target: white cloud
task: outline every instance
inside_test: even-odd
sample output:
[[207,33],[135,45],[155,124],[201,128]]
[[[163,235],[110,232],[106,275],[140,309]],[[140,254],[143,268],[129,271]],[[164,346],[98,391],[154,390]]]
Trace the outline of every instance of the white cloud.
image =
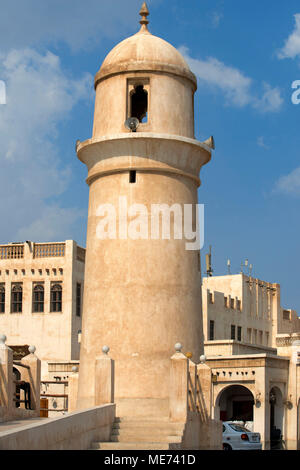
[[267,83],[263,83],[264,91],[262,98],[254,99],[253,104],[254,106],[263,112],[275,112],[280,110],[283,103],[283,99],[281,96],[280,91],[278,87],[273,88]]
[[[20,48],[52,44],[56,44],[61,41],[66,42],[73,50],[85,47],[96,47],[103,37],[111,37],[128,34],[134,27],[138,30],[139,12],[141,5],[141,0],[131,0],[127,2],[120,0],[72,0],[11,0],[2,2],[6,4],[1,8],[0,23],[0,50],[6,51],[10,48]],[[157,3],[161,0],[150,0],[150,8],[153,3]]]
[[293,31],[290,35],[286,40],[284,46],[277,54],[277,55],[279,59],[290,58],[294,59],[295,58],[300,55],[300,13],[298,13],[294,15],[295,21],[295,26]]
[[262,112],[274,112],[279,110],[283,103],[279,88],[273,88],[267,83],[263,83],[263,93],[261,97],[254,93],[253,88],[254,84],[252,79],[236,68],[227,65],[212,56],[205,60],[195,59],[189,56],[189,52],[186,47],[182,46],[178,49],[183,55],[187,61],[191,69],[197,76],[200,80],[200,85],[205,84],[215,91],[221,91],[225,98],[225,104],[240,107],[250,105]]
[[[81,231],[80,219],[83,215],[73,207],[62,209],[58,202],[60,197],[70,186],[72,171],[64,162],[68,156],[61,152],[61,144],[62,130],[66,122],[71,118],[77,104],[93,96],[93,77],[87,74],[75,79],[70,77],[63,68],[57,55],[50,52],[44,52],[50,44],[59,47],[62,43],[66,44],[74,51],[83,48],[95,48],[104,37],[126,36],[139,29],[139,12],[141,5],[141,0],[132,0],[126,3],[121,0],[112,2],[95,0],[25,0],[10,0],[1,11],[0,20],[0,79],[5,82],[7,105],[0,105],[0,201],[0,239],[4,242],[18,238],[51,239],[70,237],[70,227],[77,223],[77,233]],[[158,3],[162,0],[150,0],[150,6]]]
[[[61,195],[67,189],[71,176],[71,169],[63,164],[63,156],[59,154],[57,140],[60,126],[69,118],[73,109],[80,100],[88,100],[92,92],[92,77],[87,74],[76,80],[69,77],[62,68],[58,57],[52,53],[40,54],[30,48],[23,50],[14,50],[1,57],[0,74],[6,83],[7,105],[0,105],[0,140],[1,144],[0,165],[0,197],[2,202],[0,209],[1,230],[0,236],[3,241],[15,238],[16,234],[23,234],[27,240],[23,227],[31,227],[35,220],[42,217],[49,209],[47,200]],[[70,209],[70,216],[74,217],[74,208],[64,209],[65,220],[72,220],[66,216]],[[56,229],[59,234],[61,230],[56,224]],[[57,213],[61,213],[58,206]]]
[[267,150],[268,150],[271,148],[265,143],[264,138],[265,137],[261,136],[259,137],[258,137],[257,141],[257,145]]
[[43,242],[48,241],[61,241],[67,239],[73,239],[73,226],[79,219],[83,219],[85,215],[84,211],[72,208],[67,209],[54,206],[46,207],[38,217],[26,226],[22,227],[17,231],[16,238],[18,240],[30,240]]
[[212,25],[214,28],[218,28],[219,25],[223,17],[223,13],[222,12],[214,11],[211,15],[211,19]]
[[287,175],[280,177],[275,186],[275,192],[279,192],[284,193],[289,195],[293,195],[300,196],[300,167],[296,168],[292,172]]
[[225,94],[226,101],[237,106],[244,106],[250,102],[250,88],[252,80],[244,75],[243,73],[233,67],[227,66],[216,58],[211,57],[205,60],[195,59],[189,56],[187,47],[180,47],[179,50],[183,55],[189,64],[192,71],[199,77],[201,81],[213,87],[213,88],[222,90]]

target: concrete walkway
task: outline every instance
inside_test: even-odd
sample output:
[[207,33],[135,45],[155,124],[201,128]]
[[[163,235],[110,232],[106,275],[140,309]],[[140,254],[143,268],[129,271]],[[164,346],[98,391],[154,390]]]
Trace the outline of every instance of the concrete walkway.
[[3,432],[9,431],[15,428],[28,425],[39,423],[42,421],[51,421],[52,418],[31,418],[27,419],[17,419],[12,421],[4,422],[0,422],[0,434]]

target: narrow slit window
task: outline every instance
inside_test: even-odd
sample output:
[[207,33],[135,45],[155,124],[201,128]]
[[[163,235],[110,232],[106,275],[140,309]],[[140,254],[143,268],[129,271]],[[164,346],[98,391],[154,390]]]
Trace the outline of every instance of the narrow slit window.
[[76,288],[76,316],[80,317],[81,315],[81,284],[79,283],[77,283]]
[[143,121],[143,123],[147,122],[148,118],[148,92],[144,89],[143,85],[139,85],[137,86],[136,86],[132,94],[131,95],[131,116],[129,117],[135,117],[142,123]]
[[231,340],[235,340],[235,334],[236,330],[235,325],[231,325]]
[[129,183],[136,183],[136,172],[135,170],[131,170],[129,173]]
[[239,326],[238,325],[237,332],[237,340],[240,341],[242,340],[242,328]]
[[211,320],[210,323],[209,336],[209,340],[214,340],[214,321]]

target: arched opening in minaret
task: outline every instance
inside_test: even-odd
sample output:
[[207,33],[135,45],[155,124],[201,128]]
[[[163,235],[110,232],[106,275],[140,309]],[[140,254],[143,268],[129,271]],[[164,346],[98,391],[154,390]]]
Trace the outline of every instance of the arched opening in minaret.
[[146,90],[144,89],[143,85],[139,85],[134,88],[134,90],[131,95],[131,116],[129,117],[136,117],[142,123],[143,121],[143,123],[147,122],[148,118],[148,94]]

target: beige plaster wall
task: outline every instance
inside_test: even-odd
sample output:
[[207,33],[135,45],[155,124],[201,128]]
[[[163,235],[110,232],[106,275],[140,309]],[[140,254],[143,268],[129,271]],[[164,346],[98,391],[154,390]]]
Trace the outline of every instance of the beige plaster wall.
[[[96,180],[91,186],[88,224],[84,303],[83,332],[81,347],[81,367],[79,379],[79,393],[82,403],[86,403],[93,399],[93,370],[95,358],[100,352],[103,345],[109,345],[111,357],[115,359],[116,381],[116,398],[165,398],[169,396],[169,359],[174,349],[174,344],[179,341],[183,344],[185,350],[193,352],[194,357],[198,357],[203,352],[201,306],[201,274],[198,270],[198,252],[185,250],[185,240],[99,240],[96,235],[96,229],[99,219],[96,215],[98,204],[108,202],[118,207],[118,195],[127,195],[128,203],[135,202],[145,204],[150,213],[150,204],[163,202],[170,205],[174,203],[195,203],[197,199],[197,187],[181,176],[171,176],[164,174],[137,173],[136,184],[128,184],[128,173],[119,173]],[[149,214],[149,227],[151,221]]]
[[181,449],[186,450],[222,450],[222,425],[221,421],[217,420],[210,419],[204,422],[197,413],[189,413],[188,419],[186,423],[185,429],[182,441]]
[[[279,333],[290,333],[299,331],[299,327],[300,321],[296,312],[290,310],[290,320],[284,320],[283,315],[283,309],[280,305],[280,285],[265,282],[255,278],[251,278],[243,274],[236,275],[218,276],[203,278],[203,285],[202,289],[203,305],[204,339],[209,341],[209,326],[211,320],[215,322],[215,340],[227,339],[231,339],[231,325],[236,325],[236,339],[238,326],[242,327],[242,342],[265,347],[276,347],[276,335]],[[238,301],[241,301],[241,311],[238,307]]]
[[[48,371],[47,360],[69,360],[79,358],[78,331],[81,327],[81,317],[76,317],[76,283],[80,282],[83,286],[84,272],[84,262],[77,260],[77,244],[70,240],[65,242],[65,256],[50,256],[34,258],[33,253],[33,244],[31,249],[27,243],[24,244],[24,257],[17,259],[0,259],[0,283],[5,284],[5,294],[6,300],[5,313],[0,314],[0,333],[7,335],[7,345],[35,345],[42,362],[42,377],[46,379]],[[21,282],[23,286],[23,304],[22,313],[11,313],[11,283]],[[62,312],[50,312],[50,285],[55,282],[62,283],[63,292],[62,297]],[[33,284],[38,282],[43,283],[45,291],[44,313],[34,313],[32,304],[33,298]]]
[[[139,33],[123,41],[108,54],[95,78],[96,92],[93,137],[77,145],[78,158],[88,167],[88,184],[90,185],[85,283],[83,329],[81,348],[78,403],[79,408],[89,406],[95,401],[95,386],[93,374],[96,359],[103,345],[109,345],[115,364],[115,394],[117,402],[134,399],[160,402],[158,409],[164,408],[169,396],[169,360],[176,342],[180,343],[197,358],[203,351],[201,288],[201,275],[199,267],[199,251],[186,251],[186,240],[165,240],[160,235],[158,240],[151,239],[149,231],[147,239],[123,239],[118,234],[116,240],[100,240],[97,236],[98,206],[107,203],[119,208],[119,196],[126,196],[128,205],[135,203],[145,205],[149,213],[142,218],[151,226],[151,204],[183,204],[197,204],[197,189],[200,184],[199,173],[202,166],[211,159],[211,150],[207,145],[194,140],[194,93],[196,89],[196,80],[182,56],[173,46],[152,35],[143,27]],[[148,122],[140,124],[136,132],[130,132],[124,126],[130,107],[130,92],[140,83],[148,93]],[[129,184],[129,170],[136,170],[136,183]]]
[[255,354],[268,353],[276,355],[277,351],[276,349],[265,346],[254,345],[246,343],[236,341],[232,340],[215,340],[213,341],[208,341],[204,342],[204,348],[206,356],[227,356],[232,355]]
[[109,404],[78,412],[74,412],[60,418],[42,420],[40,423],[30,424],[7,431],[0,432],[0,450],[86,450],[90,448],[93,441],[108,441],[110,436],[112,426],[115,416],[115,405]]
[[288,358],[267,355],[267,354],[248,355],[215,357],[211,357],[207,358],[207,364],[212,368],[212,372],[215,378],[213,382],[213,394],[214,416],[218,420],[220,411],[219,402],[222,392],[232,385],[240,385],[246,387],[253,395],[253,399],[260,402],[253,408],[254,414],[254,431],[260,432],[264,450],[270,448],[270,406],[269,401],[271,388],[275,387],[278,391],[278,399],[275,422],[278,426],[280,420],[280,428],[283,434],[283,439],[287,442],[288,448],[293,448],[291,446],[290,429],[297,425],[297,420],[294,419],[292,425],[288,423],[288,416],[290,412],[288,408],[284,403],[288,398],[291,393],[295,393],[295,387],[291,386],[290,379],[290,363]]
[[125,73],[121,75],[112,76],[98,84],[96,91],[93,138],[130,131],[125,128],[124,123],[128,116],[128,99],[129,101],[128,81],[138,83],[148,81],[148,119],[147,123],[143,123],[139,126],[138,131],[149,132],[155,132],[179,135],[194,138],[194,115],[193,104],[194,88],[190,82],[186,79],[178,76],[152,71],[147,71],[136,73]]

